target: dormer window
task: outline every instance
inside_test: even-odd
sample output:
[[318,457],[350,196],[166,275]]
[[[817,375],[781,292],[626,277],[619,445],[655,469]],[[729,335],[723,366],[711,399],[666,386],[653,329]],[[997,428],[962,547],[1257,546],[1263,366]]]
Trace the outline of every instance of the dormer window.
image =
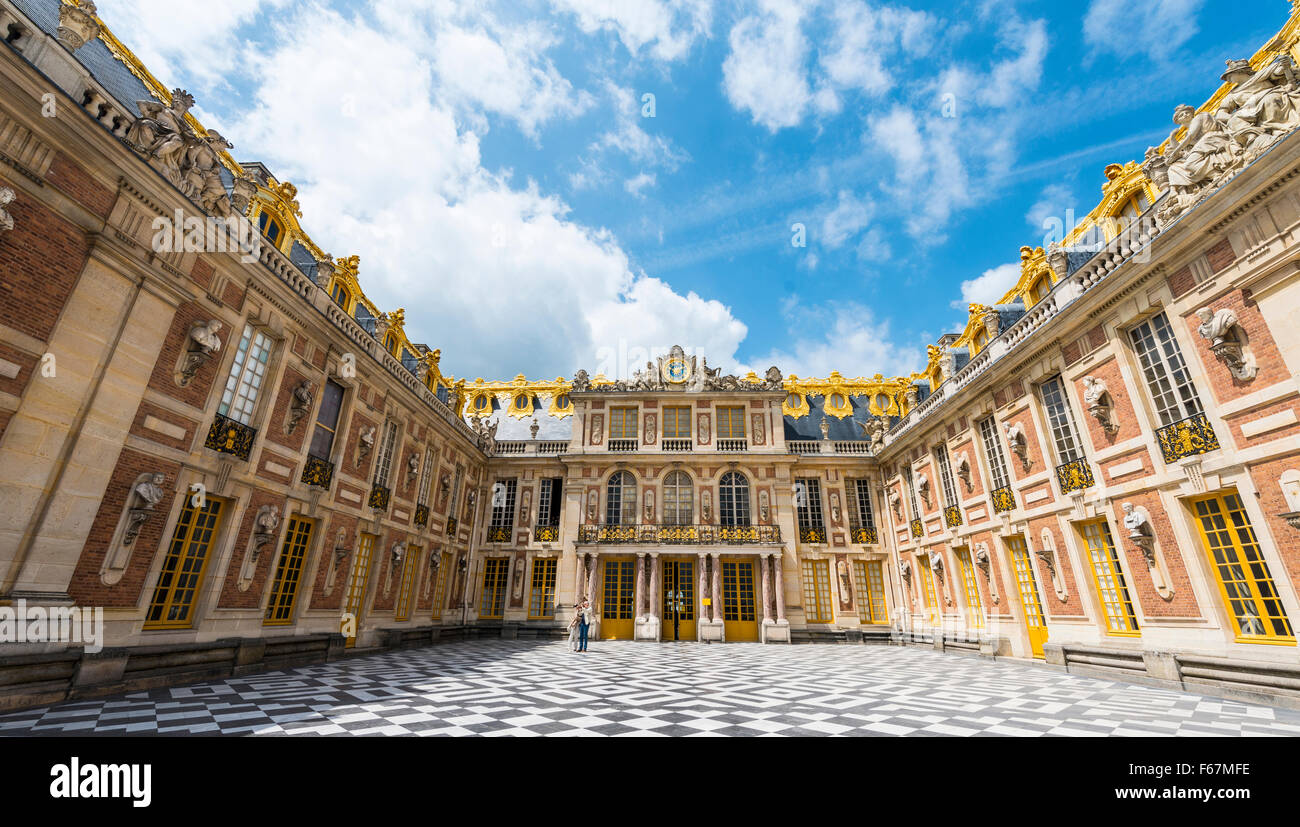
[[346,310],[350,301],[350,296],[347,290],[342,283],[335,283],[332,294],[332,298],[338,305]]
[[259,215],[259,230],[272,245],[278,247],[283,234],[283,228],[280,223],[276,220],[268,213],[264,211]]
[[1116,232],[1122,231],[1145,212],[1150,203],[1143,189],[1139,187],[1135,192],[1130,195],[1112,217],[1115,223]]

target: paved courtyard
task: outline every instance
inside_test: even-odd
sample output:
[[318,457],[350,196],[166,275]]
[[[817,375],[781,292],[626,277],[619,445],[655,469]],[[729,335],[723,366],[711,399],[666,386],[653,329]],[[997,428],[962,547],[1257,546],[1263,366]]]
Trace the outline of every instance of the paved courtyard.
[[50,734],[403,735],[583,736],[1044,735],[1300,735],[1300,712],[1065,674],[1034,666],[946,655],[918,648],[830,645],[795,646],[595,643],[586,655],[570,653],[563,642],[471,641],[355,658],[341,662],[0,715],[0,735]]

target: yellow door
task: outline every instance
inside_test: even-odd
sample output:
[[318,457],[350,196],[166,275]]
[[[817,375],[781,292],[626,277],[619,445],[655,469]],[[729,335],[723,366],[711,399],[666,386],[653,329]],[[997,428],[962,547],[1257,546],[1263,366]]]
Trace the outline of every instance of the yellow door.
[[606,559],[604,563],[603,574],[603,594],[600,624],[600,638],[604,640],[629,640],[633,638],[634,630],[634,603],[635,561]]
[[346,647],[354,647],[356,640],[356,632],[359,628],[370,569],[370,565],[376,536],[371,534],[362,533],[359,539],[357,551],[347,589],[344,613],[344,628],[351,632],[346,641]]
[[754,564],[750,561],[722,561],[723,611],[725,641],[733,642],[758,641],[758,627],[756,612]]
[[1042,611],[1041,602],[1032,564],[1024,540],[1020,537],[1010,537],[1006,542],[1012,553],[1016,575],[1017,585],[1026,624],[1029,643],[1034,657],[1044,658],[1043,644],[1048,638],[1048,632]]
[[665,641],[693,641],[697,639],[695,595],[696,560],[692,559],[663,560],[661,588],[662,600],[662,612],[661,639]]

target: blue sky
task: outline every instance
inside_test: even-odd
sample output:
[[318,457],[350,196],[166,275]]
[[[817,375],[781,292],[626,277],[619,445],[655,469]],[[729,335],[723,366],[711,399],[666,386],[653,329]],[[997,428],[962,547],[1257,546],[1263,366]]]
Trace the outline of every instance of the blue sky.
[[[1199,104],[1213,92],[1226,59],[1248,57],[1282,25],[1289,10],[1285,0],[1193,0],[915,3],[668,0],[518,0],[514,2],[229,0],[214,20],[208,3],[170,0],[104,0],[99,14],[164,83],[189,89],[201,119],[233,142],[237,160],[260,160],[299,187],[305,226],[321,248],[337,256],[359,254],[366,292],[383,308],[405,307],[409,335],[442,350],[445,371],[474,378],[570,376],[579,367],[613,373],[677,342],[730,369],[779,367],[801,375],[899,373],[921,367],[926,343],[964,324],[966,300],[995,301],[1015,279],[1020,245],[1042,243],[1044,218],[1086,214],[1098,201],[1105,165],[1135,159],[1167,135],[1177,103]],[[806,246],[792,246],[795,224],[804,227]]]

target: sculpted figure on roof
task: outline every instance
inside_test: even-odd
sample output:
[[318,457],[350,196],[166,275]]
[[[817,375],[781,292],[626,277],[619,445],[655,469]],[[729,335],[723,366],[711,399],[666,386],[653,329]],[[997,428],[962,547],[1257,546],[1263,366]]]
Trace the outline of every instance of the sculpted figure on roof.
[[1237,84],[1223,100],[1216,115],[1234,141],[1250,156],[1260,151],[1286,132],[1300,124],[1300,112],[1296,105],[1297,79],[1295,67],[1288,56],[1283,56],[1254,73],[1246,60],[1229,60],[1222,80]]

